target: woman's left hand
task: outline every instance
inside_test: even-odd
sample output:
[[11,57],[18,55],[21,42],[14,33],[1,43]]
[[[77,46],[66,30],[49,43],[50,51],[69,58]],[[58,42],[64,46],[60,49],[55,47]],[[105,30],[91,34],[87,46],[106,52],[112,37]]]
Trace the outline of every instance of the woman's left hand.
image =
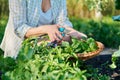
[[71,30],[73,31],[70,31],[69,35],[72,37],[79,39],[82,39],[83,37],[86,38],[88,37],[83,33],[79,32],[75,30]]
[[[83,37],[86,38],[88,37],[85,35],[85,34],[78,31],[70,27],[66,27],[68,26],[64,27],[70,32],[66,34],[68,35],[64,36],[62,40],[65,41],[71,42],[71,37],[73,37],[79,39],[79,40],[83,38]],[[59,24],[58,26],[60,27]]]
[[71,37],[72,37],[76,38],[80,40],[84,37],[85,38],[86,38],[88,37],[84,34],[75,30],[71,30],[68,34],[69,35],[64,36],[62,40],[65,41],[71,42]]

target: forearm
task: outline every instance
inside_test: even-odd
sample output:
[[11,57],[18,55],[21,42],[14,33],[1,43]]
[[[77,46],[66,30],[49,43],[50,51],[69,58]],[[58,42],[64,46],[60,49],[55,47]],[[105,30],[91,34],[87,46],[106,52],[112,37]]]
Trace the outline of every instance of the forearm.
[[38,36],[42,35],[47,34],[44,30],[44,27],[46,26],[41,26],[39,27],[31,28],[26,32],[25,37],[26,38],[28,38],[32,36]]

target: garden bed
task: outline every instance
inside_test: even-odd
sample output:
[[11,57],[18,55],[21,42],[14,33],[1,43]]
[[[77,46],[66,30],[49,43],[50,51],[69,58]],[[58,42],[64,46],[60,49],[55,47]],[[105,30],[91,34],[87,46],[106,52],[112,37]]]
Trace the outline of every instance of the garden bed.
[[[109,49],[104,49],[104,51],[100,53],[101,54],[93,58],[86,61],[82,62],[79,63],[80,69],[83,72],[84,72],[85,69],[87,71],[84,73],[86,74],[82,73],[80,74],[84,76],[84,77],[86,76],[88,80],[99,80],[97,79],[102,80],[110,80],[108,79],[115,80],[119,80],[120,78],[120,63],[117,64],[118,67],[116,69],[112,69],[108,66],[111,64],[111,54],[115,51],[117,50]],[[25,62],[27,61],[23,59],[26,57],[20,59],[22,60],[18,61],[21,63],[22,62],[20,61],[27,63],[25,65],[23,63],[22,65],[20,64],[19,66],[21,65],[21,67],[20,66],[16,71],[20,70],[21,68],[22,67],[25,66],[26,66],[31,67],[32,65],[30,64],[34,64],[34,62],[36,63],[33,57],[33,61],[34,60],[33,62],[31,58],[28,62],[28,59],[27,62]],[[9,66],[6,66],[9,65],[9,63],[6,65],[6,61],[5,63],[5,68],[8,68],[6,69],[10,68],[11,70],[13,69]],[[19,73],[19,71],[17,75],[17,73],[13,75],[19,76],[18,75],[18,74],[21,75],[22,76],[21,74],[26,74],[23,72],[20,74]],[[41,60],[36,54],[36,58],[40,59],[36,62],[39,63],[39,60]],[[13,60],[9,59],[7,60],[11,62],[11,61],[15,62]],[[59,56],[60,55],[59,53],[58,57],[58,58],[62,58]],[[36,65],[36,69],[34,65],[33,66],[36,70],[37,68],[37,67]],[[46,70],[46,68],[43,70],[42,71]],[[14,63],[11,65],[15,65]],[[88,74],[91,76],[86,75]],[[118,63],[120,61],[119,59]],[[34,73],[35,74],[33,71],[32,74]],[[80,79],[82,77],[81,75]],[[52,67],[51,64],[50,66]],[[28,67],[27,70],[29,69]],[[44,55],[46,55],[45,53]],[[81,72],[81,71],[78,71],[80,72]],[[50,57],[50,54],[49,55]],[[47,59],[47,56],[46,57]],[[24,71],[24,68],[23,69]]]
[[[120,63],[119,63],[117,68],[116,69],[112,69],[108,66],[111,64],[111,57],[112,53],[116,51],[116,49],[115,49],[105,48],[107,49],[103,49],[105,50],[101,52],[100,55],[97,56],[93,58],[86,61],[85,63],[86,65],[90,65],[94,68],[97,68],[99,70],[99,74],[106,75],[110,76],[110,79],[113,80],[120,80]],[[117,62],[120,62],[120,58],[119,61]]]

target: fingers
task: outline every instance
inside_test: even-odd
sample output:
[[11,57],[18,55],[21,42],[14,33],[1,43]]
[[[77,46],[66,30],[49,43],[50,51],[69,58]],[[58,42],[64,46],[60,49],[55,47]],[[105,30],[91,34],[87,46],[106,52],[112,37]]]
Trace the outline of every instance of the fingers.
[[86,38],[88,37],[84,34],[79,32],[79,35],[81,35],[77,38],[82,39]]
[[53,35],[54,39],[55,40],[59,41],[60,40],[57,36],[55,32]]
[[59,31],[57,31],[56,34],[57,38],[58,37],[61,41],[63,37]]
[[59,31],[58,28],[61,26],[57,24],[56,25],[52,25],[51,29],[49,26],[48,35],[49,37],[51,42],[55,41],[56,39],[57,42],[61,41],[63,37]]
[[48,34],[49,37],[51,42],[53,42],[55,40],[52,34]]
[[58,43],[61,39],[62,40],[63,37],[62,36],[60,32],[58,30],[57,32],[53,32],[48,35],[50,39],[51,42],[55,41],[56,39]]

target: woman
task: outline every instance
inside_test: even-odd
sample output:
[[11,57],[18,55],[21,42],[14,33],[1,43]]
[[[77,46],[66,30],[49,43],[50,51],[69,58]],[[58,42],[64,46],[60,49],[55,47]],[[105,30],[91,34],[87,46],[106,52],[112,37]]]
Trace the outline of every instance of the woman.
[[63,16],[65,20],[63,21],[64,25],[63,25],[66,29],[70,30],[70,36],[74,36],[80,38],[82,36],[87,36],[82,33],[79,33],[79,32],[71,28],[72,26],[71,22],[69,21],[67,17],[66,0],[9,0],[9,11],[10,9],[9,19],[5,32],[5,34],[3,40],[1,44],[1,47],[4,52],[4,57],[9,56],[15,58],[17,57],[21,44],[24,39],[29,37],[32,36],[39,36],[44,34],[48,34],[49,37],[51,41],[58,40],[56,41],[60,41],[60,38],[63,38],[58,30],[58,28],[61,26],[59,25],[58,24],[58,19],[60,15],[61,11],[63,11]]

